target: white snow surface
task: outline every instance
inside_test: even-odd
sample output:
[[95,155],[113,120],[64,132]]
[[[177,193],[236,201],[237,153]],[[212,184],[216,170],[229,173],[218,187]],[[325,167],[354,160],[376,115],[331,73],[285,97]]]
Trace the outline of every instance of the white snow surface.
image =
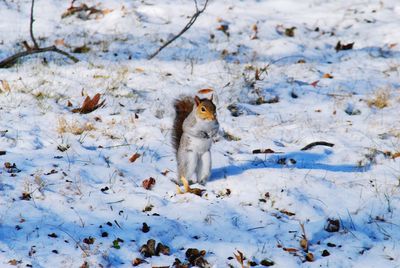
[[[263,259],[272,260],[275,267],[400,267],[400,157],[391,157],[400,152],[400,6],[398,0],[373,1],[271,0],[213,0],[191,28],[152,60],[146,58],[185,25],[195,11],[194,1],[172,0],[159,1],[97,0],[77,1],[73,5],[85,4],[112,11],[102,16],[85,18],[84,14],[61,18],[71,2],[63,0],[36,0],[34,12],[34,33],[41,47],[57,43],[59,48],[72,53],[73,49],[84,45],[91,49],[86,53],[73,53],[81,62],[75,63],[59,54],[51,53],[38,54],[23,58],[13,67],[0,70],[0,150],[7,152],[0,157],[0,267],[79,267],[86,262],[91,267],[131,267],[135,258],[145,259],[141,267],[171,266],[176,258],[187,263],[185,252],[189,247],[207,251],[205,257],[211,267],[242,267],[233,257],[238,250],[260,268]],[[177,180],[175,154],[170,141],[174,112],[172,102],[184,94],[194,96],[201,88],[212,88],[221,127],[220,135],[212,148],[213,166],[211,178],[204,187],[206,193],[201,197],[188,193],[178,195],[173,180]],[[29,32],[30,0],[1,0],[0,5],[0,60],[24,49],[21,43],[25,40],[31,43]],[[91,97],[98,92],[106,105],[88,114],[71,113],[72,109],[80,106],[87,95]],[[139,249],[151,238],[170,247],[170,254],[145,258]],[[299,246],[302,235],[302,223],[314,261],[305,261],[306,252]],[[316,146],[304,152],[299,149],[316,140],[333,143],[334,147]],[[328,219],[340,220],[339,232],[325,231]],[[142,188],[142,180],[155,177],[155,186],[149,190]],[[386,107],[380,108],[371,104],[379,96],[385,96]],[[354,42],[353,49],[335,51],[338,40],[344,45]],[[266,67],[268,72],[255,82],[255,69]],[[252,154],[254,149],[269,149],[277,152],[272,154]],[[270,100],[277,97],[279,102],[256,105],[256,99]],[[133,164],[128,160],[135,152],[141,155]],[[285,35],[285,29],[295,27],[293,37]],[[227,34],[216,29],[222,24],[228,25]],[[232,116],[231,105],[235,105],[240,116]],[[122,239],[119,249],[113,247],[113,240]],[[142,223],[150,225],[150,232],[142,232]],[[6,162],[16,165],[18,170],[4,167]],[[235,140],[224,139],[224,132],[233,135]],[[84,238],[94,238],[94,244],[85,243]],[[258,29],[257,38],[253,39],[255,23]],[[322,256],[325,249],[330,256]],[[199,8],[205,2],[198,0]],[[287,247],[297,251],[291,254]]]

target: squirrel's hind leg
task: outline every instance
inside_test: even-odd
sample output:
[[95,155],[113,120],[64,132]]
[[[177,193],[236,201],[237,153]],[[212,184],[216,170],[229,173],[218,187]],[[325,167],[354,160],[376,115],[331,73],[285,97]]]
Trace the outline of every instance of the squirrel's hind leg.
[[206,152],[200,156],[199,161],[196,172],[197,172],[197,182],[204,185],[207,181],[210,175],[211,171],[211,155],[210,151],[208,151]]
[[198,162],[199,159],[198,154],[191,151],[185,151],[183,152],[178,152],[178,165],[179,177],[185,177],[189,182],[193,182],[195,179],[196,169]]

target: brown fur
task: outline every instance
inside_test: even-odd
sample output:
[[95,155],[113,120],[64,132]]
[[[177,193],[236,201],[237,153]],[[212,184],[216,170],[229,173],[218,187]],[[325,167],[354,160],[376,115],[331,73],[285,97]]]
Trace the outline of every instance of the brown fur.
[[[172,145],[177,153],[180,143],[181,137],[183,133],[183,128],[182,130],[183,123],[187,116],[191,113],[196,102],[197,109],[196,112],[198,116],[202,119],[207,120],[215,120],[215,114],[216,108],[214,104],[211,100],[205,98],[201,99],[196,96],[193,98],[187,96],[180,99],[175,100],[174,105],[175,111],[176,113],[173,126],[172,135]],[[205,112],[200,112],[203,106],[206,110]]]
[[172,143],[173,147],[175,150],[175,152],[177,152],[179,147],[180,141],[183,131],[182,127],[183,123],[186,118],[191,112],[193,109],[194,103],[192,98],[190,97],[186,97],[179,99],[175,100],[174,105],[175,111],[176,113],[173,126],[172,133]]

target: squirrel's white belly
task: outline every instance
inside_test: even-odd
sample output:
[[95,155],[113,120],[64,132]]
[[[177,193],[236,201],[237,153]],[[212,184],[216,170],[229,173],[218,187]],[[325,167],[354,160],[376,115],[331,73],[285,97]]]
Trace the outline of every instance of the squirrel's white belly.
[[196,152],[200,154],[202,154],[210,150],[212,142],[212,138],[200,138],[189,135],[188,135],[184,133],[182,137],[182,142],[186,144],[182,147],[186,149],[184,150]]

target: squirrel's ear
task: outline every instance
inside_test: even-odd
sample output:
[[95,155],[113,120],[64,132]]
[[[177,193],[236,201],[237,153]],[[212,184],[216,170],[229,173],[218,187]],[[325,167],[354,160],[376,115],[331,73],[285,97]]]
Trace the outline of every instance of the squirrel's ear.
[[211,94],[210,101],[213,101],[213,94]]
[[197,107],[200,103],[201,102],[199,97],[197,95],[196,97],[195,95],[194,100]]

